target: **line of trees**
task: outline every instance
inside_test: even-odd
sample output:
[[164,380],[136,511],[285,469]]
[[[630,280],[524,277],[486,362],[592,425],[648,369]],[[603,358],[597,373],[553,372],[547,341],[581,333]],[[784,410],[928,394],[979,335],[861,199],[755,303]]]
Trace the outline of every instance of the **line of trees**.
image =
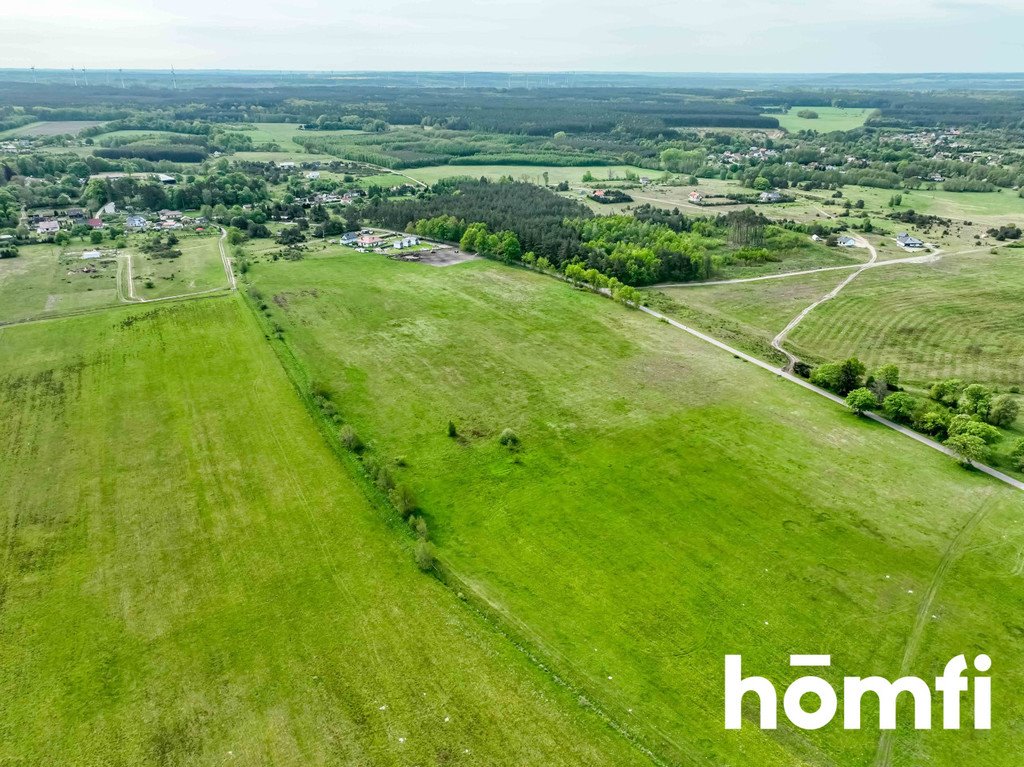
[[[899,370],[895,365],[884,365],[865,378],[866,368],[856,357],[845,360],[821,365],[810,374],[811,383],[846,397],[846,405],[857,414],[878,409],[889,419],[941,440],[965,465],[988,461],[992,455],[992,446],[1004,440],[1002,429],[1009,429],[1020,415],[1020,403],[1012,394],[995,392],[992,388],[979,384],[969,384],[960,379],[949,379],[933,382],[925,398],[905,392],[900,385]],[[1024,440],[1020,440],[1009,454],[1016,468],[1024,471]]]

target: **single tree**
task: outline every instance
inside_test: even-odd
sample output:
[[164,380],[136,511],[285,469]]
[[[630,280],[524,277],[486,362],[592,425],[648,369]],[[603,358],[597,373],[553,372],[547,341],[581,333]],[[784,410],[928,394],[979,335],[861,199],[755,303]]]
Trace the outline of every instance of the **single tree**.
[[1003,428],[1010,428],[1016,420],[1020,411],[1020,407],[1018,401],[1012,396],[1008,394],[1002,394],[992,399],[988,414],[987,420],[994,425]]
[[853,390],[849,392],[846,398],[846,404],[855,414],[860,415],[867,411],[877,406],[877,401],[875,395],[870,389],[862,387]]
[[895,421],[904,423],[908,423],[912,421],[918,408],[918,400],[911,395],[901,392],[897,392],[886,397],[883,404],[883,410],[886,416]]
[[950,437],[944,444],[953,451],[962,465],[966,467],[972,466],[976,462],[983,462],[988,458],[989,449],[982,438],[967,434],[960,434]]

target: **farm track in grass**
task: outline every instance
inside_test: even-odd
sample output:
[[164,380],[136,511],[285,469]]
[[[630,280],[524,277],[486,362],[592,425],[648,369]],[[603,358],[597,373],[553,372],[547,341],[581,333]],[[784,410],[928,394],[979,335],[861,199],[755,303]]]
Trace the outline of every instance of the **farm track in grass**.
[[404,526],[370,503],[359,481],[347,473],[302,406],[254,321],[236,296],[219,301],[192,301],[109,310],[101,314],[0,329],[0,535],[4,547],[0,563],[0,760],[74,764],[352,764],[399,765],[648,764],[648,759],[534,667],[439,583],[416,570]]
[[[1002,530],[980,527],[957,566],[968,569],[947,580],[935,599],[954,637],[983,633],[1000,653],[1017,654],[1023,641],[1004,623],[1005,610],[1023,596],[1018,578],[988,583],[975,558],[1005,555],[1001,535],[1020,532],[1020,492],[958,467],[952,460],[652,318],[538,275],[478,260],[443,270],[329,249],[300,262],[256,263],[248,275],[266,302],[306,378],[328,388],[344,417],[382,461],[394,461],[394,478],[414,489],[446,567],[526,635],[546,665],[625,726],[666,762],[868,764],[878,747],[872,732],[761,730],[752,727],[722,736],[721,663],[726,651],[742,653],[745,671],[786,680],[788,654],[796,649],[832,652],[835,674],[896,676],[921,600],[951,542],[983,502],[1005,523]],[[974,759],[993,765],[1012,764],[999,746],[911,733],[895,747],[942,764]],[[926,675],[946,651],[925,634],[913,670]],[[522,446],[511,452],[497,440],[505,428],[513,429]],[[992,586],[990,597],[967,608],[963,594]],[[1007,691],[1019,685],[1021,673],[1008,668]],[[1014,706],[1008,692],[998,691],[1000,706]],[[459,438],[447,437],[448,419],[456,422]]]
[[[984,502],[966,522],[947,547],[920,602],[913,627],[907,638],[899,673],[900,677],[909,675],[916,659],[926,628],[931,619],[936,598],[954,562],[961,554],[974,532],[981,524],[989,510],[989,504]],[[889,767],[892,760],[895,741],[895,731],[890,730],[881,732],[877,749],[873,763],[874,767]]]

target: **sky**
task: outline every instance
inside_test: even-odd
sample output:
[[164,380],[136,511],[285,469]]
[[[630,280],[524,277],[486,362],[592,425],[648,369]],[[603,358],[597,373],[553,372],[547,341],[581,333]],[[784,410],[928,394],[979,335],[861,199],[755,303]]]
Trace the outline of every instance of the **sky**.
[[0,67],[316,70],[770,72],[953,72],[1020,71],[1024,66],[1020,53],[1024,32],[1024,0],[572,0],[335,0],[290,0],[278,4],[253,0],[6,0],[1,16]]

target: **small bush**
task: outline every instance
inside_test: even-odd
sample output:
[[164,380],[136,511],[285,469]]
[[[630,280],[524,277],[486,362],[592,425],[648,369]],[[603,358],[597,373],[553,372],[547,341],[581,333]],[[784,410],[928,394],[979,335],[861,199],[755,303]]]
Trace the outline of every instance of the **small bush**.
[[454,438],[458,436],[458,434],[456,426],[452,420],[449,420],[447,428],[447,433],[450,438]]
[[351,426],[346,425],[340,432],[340,438],[343,445],[350,451],[354,453],[360,453],[364,448],[364,444]]
[[506,428],[501,433],[499,437],[499,443],[504,446],[510,448],[515,448],[520,445],[520,441],[518,437],[512,429]]
[[363,458],[364,468],[369,476],[380,490],[390,493],[395,487],[394,481],[386,466],[373,455],[368,455]]
[[410,489],[405,484],[397,484],[391,492],[391,497],[396,509],[403,518],[409,518],[417,509],[417,503]]
[[435,563],[434,547],[429,541],[421,540],[417,544],[415,550],[415,561],[420,570],[426,572],[432,569]]

